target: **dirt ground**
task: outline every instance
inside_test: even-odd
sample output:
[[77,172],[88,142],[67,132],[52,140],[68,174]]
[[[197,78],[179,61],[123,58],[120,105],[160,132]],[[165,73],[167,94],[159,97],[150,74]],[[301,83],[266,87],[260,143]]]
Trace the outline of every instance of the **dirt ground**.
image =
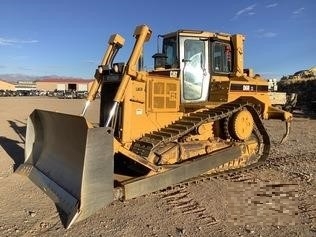
[[[271,138],[272,146],[269,158],[265,164],[244,173],[236,173],[232,175],[209,179],[192,184],[179,186],[124,202],[117,201],[104,208],[89,218],[76,224],[68,230],[64,229],[61,223],[55,206],[49,198],[26,178],[14,173],[16,169],[24,160],[23,151],[27,116],[36,108],[76,114],[80,113],[85,100],[64,100],[51,98],[13,97],[2,97],[0,101],[1,108],[0,117],[0,236],[164,236],[263,236],[316,236],[316,120],[306,117],[295,117],[290,137],[286,144],[278,144],[285,129],[284,125],[278,121],[264,121]],[[97,123],[99,102],[97,101],[90,106],[86,116],[89,121]]]

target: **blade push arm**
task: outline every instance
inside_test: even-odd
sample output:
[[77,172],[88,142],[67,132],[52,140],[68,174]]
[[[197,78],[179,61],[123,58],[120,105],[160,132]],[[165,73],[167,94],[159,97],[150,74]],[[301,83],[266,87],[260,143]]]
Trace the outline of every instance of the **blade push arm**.
[[132,77],[136,77],[137,75],[137,63],[141,55],[143,46],[145,42],[149,40],[151,35],[151,31],[149,27],[145,25],[141,25],[136,27],[134,34],[134,36],[136,39],[132,52],[125,69],[122,77],[122,81],[121,82],[114,98],[114,103],[112,107],[105,126],[108,127],[112,119],[117,112],[118,107],[119,103],[123,101],[125,92],[128,84],[131,78]]
[[85,113],[90,103],[90,102],[94,100],[102,82],[102,72],[103,68],[109,68],[111,65],[118,51],[121,47],[123,47],[125,40],[123,37],[118,34],[113,34],[110,38],[108,42],[108,47],[99,66],[97,70],[98,70],[95,74],[95,78],[91,87],[88,94],[85,106],[83,110],[81,115],[83,116]]

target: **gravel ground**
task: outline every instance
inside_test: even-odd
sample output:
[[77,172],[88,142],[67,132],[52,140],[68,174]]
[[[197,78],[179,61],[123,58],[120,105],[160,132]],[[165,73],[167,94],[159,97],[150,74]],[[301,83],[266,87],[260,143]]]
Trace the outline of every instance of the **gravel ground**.
[[[80,114],[84,100],[65,100],[50,98],[13,97],[15,98],[0,98],[1,111],[0,140],[0,236],[138,236],[280,236],[316,236],[316,121],[307,117],[295,117],[289,139],[285,144],[278,144],[285,129],[284,123],[277,121],[264,121],[271,138],[272,146],[269,159],[262,165],[243,173],[236,173],[230,176],[218,177],[187,185],[180,185],[166,190],[123,202],[117,201],[104,208],[89,218],[66,230],[62,227],[54,204],[36,187],[26,178],[13,172],[24,160],[23,149],[27,116],[36,108],[76,114]],[[94,123],[98,123],[98,112],[99,100],[90,106],[86,116],[88,120]]]

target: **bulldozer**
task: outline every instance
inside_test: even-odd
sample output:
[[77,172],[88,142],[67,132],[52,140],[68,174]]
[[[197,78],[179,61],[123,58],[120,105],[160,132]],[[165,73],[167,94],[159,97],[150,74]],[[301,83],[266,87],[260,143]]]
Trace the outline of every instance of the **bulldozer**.
[[[144,44],[150,40],[153,31],[146,25],[138,25],[134,32],[135,43],[127,63],[114,62],[115,57],[126,41],[120,34],[111,34],[104,56],[94,75],[95,79],[90,89],[82,112],[75,115],[36,109],[28,117],[25,144],[25,162],[19,166],[17,172],[27,177],[54,201],[65,229],[92,215],[100,209],[117,200],[127,200],[167,188],[201,175],[210,175],[242,168],[264,161],[268,157],[270,148],[270,139],[263,122],[264,119],[275,119],[285,121],[286,129],[282,142],[289,136],[292,114],[272,106],[268,94],[268,82],[250,69],[244,69],[244,46],[245,36],[238,34],[216,33],[199,30],[179,30],[159,36],[157,53],[153,55],[154,65],[153,70],[144,70],[142,66]],[[90,104],[95,98],[100,90],[99,124],[93,124],[86,120],[84,116]]]

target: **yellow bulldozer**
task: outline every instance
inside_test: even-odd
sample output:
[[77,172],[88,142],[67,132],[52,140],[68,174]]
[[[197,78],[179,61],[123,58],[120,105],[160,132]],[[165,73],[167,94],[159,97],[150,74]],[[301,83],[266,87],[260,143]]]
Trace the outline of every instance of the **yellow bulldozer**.
[[[203,174],[211,174],[248,166],[263,161],[268,157],[270,146],[269,136],[262,121],[264,119],[278,119],[286,122],[286,130],[283,141],[288,137],[292,114],[272,106],[268,94],[268,82],[252,71],[243,67],[243,47],[245,36],[238,34],[215,33],[196,30],[181,30],[163,35],[159,35],[161,48],[154,56],[154,69],[150,71],[141,68],[143,46],[150,39],[152,32],[148,26],[140,24],[134,31],[135,43],[127,63],[115,63],[114,59],[125,40],[118,34],[111,35],[108,46],[101,63],[95,73],[95,79],[87,97],[86,103],[81,114],[73,115],[35,109],[28,118],[25,145],[25,161],[16,172],[26,176],[46,193],[56,204],[63,224],[66,228],[86,218],[115,200],[126,200],[166,188]],[[84,118],[84,114],[100,89],[101,93],[99,125],[93,125]]]

